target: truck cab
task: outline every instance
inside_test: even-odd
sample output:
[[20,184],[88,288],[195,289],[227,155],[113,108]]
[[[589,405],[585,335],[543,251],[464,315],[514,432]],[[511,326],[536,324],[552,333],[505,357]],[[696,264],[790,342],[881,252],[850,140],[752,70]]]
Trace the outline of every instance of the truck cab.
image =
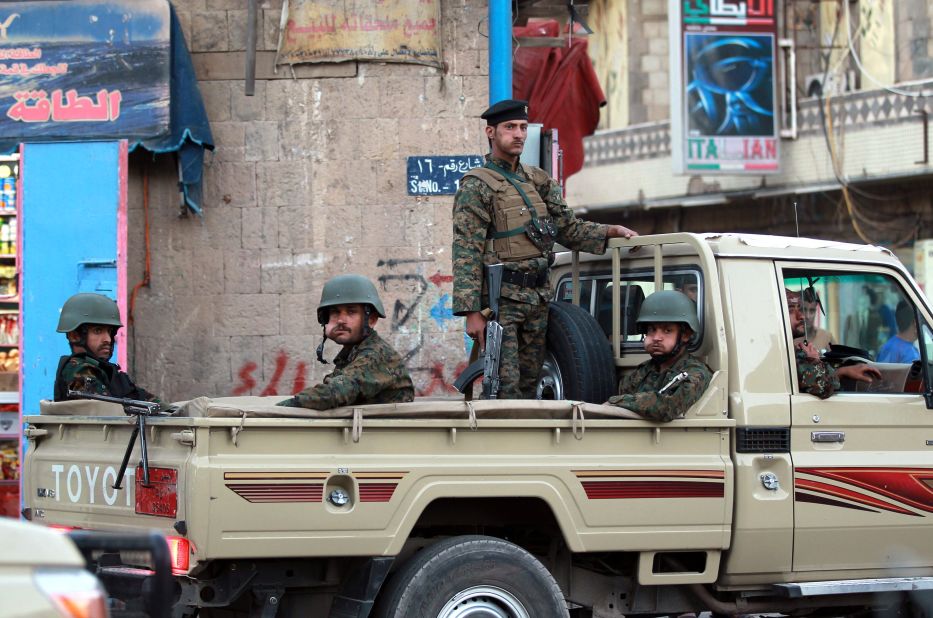
[[[705,235],[673,234],[610,242],[609,256],[559,256],[552,277],[557,302],[577,302],[597,320],[613,348],[614,364],[619,377],[646,358],[634,325],[642,299],[657,289],[678,289],[695,299],[703,331],[691,350],[707,362],[724,385],[728,403],[723,412],[736,421],[731,453],[737,476],[731,546],[722,568],[719,584],[740,586],[760,582],[780,573],[788,579],[881,577],[895,569],[902,574],[929,574],[933,545],[933,410],[928,409],[929,360],[933,359],[933,317],[927,300],[897,258],[883,248],[818,240],[749,235]],[[834,365],[866,362],[879,369],[883,378],[868,383],[844,380],[827,400],[800,391],[795,351],[802,341],[792,333],[787,290],[801,295],[809,339],[829,336],[831,344],[818,351]],[[880,355],[886,343],[905,331],[913,334],[913,341],[901,340],[909,352],[897,358]],[[896,312],[907,316],[908,327],[898,329]]]

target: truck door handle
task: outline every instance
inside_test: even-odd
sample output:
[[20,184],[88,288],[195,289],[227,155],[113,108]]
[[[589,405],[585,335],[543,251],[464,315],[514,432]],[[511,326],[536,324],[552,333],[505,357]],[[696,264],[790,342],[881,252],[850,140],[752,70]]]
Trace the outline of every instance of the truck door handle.
[[817,431],[815,432],[811,432],[811,441],[815,443],[840,443],[845,441],[845,432],[829,432]]

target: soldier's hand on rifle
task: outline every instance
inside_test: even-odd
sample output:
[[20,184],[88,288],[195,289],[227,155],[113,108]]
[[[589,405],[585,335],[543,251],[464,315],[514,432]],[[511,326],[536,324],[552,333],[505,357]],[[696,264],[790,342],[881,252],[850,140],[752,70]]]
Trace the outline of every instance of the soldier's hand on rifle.
[[622,225],[608,225],[607,238],[622,238],[629,239],[638,235],[638,233]]
[[813,361],[817,361],[820,360],[820,354],[813,345],[813,344],[806,341],[799,341],[794,344],[794,347],[799,350],[802,350],[807,358]]
[[466,334],[479,344],[481,350],[485,350],[485,332],[487,319],[481,311],[467,313],[466,318]]

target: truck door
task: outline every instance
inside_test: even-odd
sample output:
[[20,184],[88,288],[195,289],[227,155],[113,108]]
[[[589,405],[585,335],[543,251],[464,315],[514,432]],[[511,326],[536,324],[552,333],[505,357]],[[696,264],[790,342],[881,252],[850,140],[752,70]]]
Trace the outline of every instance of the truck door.
[[[926,409],[921,392],[918,334],[932,352],[929,332],[930,314],[914,288],[897,270],[861,265],[821,265],[797,263],[779,266],[778,283],[793,292],[791,297],[802,304],[804,339],[824,347],[823,355],[856,362],[856,356],[870,361],[884,376],[869,383],[843,380],[838,391],[824,400],[802,391],[798,379],[791,379],[791,444],[794,472],[795,521],[793,571],[860,570],[860,577],[870,577],[872,570],[928,566],[933,549],[933,411]],[[797,378],[797,365],[792,346],[788,365],[792,377]],[[787,338],[793,341],[792,322],[785,304]]]

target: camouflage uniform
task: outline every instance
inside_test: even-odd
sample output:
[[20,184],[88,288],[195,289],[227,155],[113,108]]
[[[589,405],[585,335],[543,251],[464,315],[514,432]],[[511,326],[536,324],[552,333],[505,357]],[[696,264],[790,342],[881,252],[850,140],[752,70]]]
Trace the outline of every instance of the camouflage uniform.
[[334,360],[335,370],[325,377],[322,383],[306,389],[291,398],[276,404],[281,406],[302,407],[321,410],[344,406],[389,403],[409,402],[414,400],[413,383],[403,361],[396,351],[375,332],[371,331],[361,342],[353,346],[345,346]]
[[70,399],[67,395],[68,389],[94,394],[148,401],[160,402],[156,396],[135,384],[127,374],[121,371],[118,365],[95,358],[85,353],[77,353],[61,357],[58,368],[54,390],[55,402]]
[[[689,407],[698,401],[707,388],[712,376],[712,372],[707,365],[687,352],[669,368],[664,371],[659,371],[659,365],[652,360],[645,361],[623,379],[619,389],[620,395],[611,397],[607,403],[634,411],[650,420],[668,422],[683,415]],[[687,372],[687,378],[669,387],[662,393],[658,392],[682,372]]]
[[797,349],[795,353],[799,389],[801,393],[807,393],[822,399],[826,399],[833,395],[841,386],[835,371],[830,365],[823,361],[810,359],[803,350]]
[[[504,329],[500,363],[500,398],[534,398],[538,372],[543,362],[548,313],[548,302],[552,296],[550,284],[546,279],[540,286],[530,288],[503,281],[501,292],[500,323]],[[500,260],[487,242],[496,231],[493,221],[494,192],[483,180],[468,176],[462,181],[455,197],[453,209],[453,312],[460,316],[489,306],[483,288],[483,264],[495,264]],[[535,185],[557,230],[556,241],[568,248],[600,254],[606,251],[607,226],[577,219],[562,197],[560,185],[549,176],[545,182]],[[548,254],[517,261],[505,262],[506,270],[527,273],[547,272],[549,264]],[[534,175],[547,175],[536,168],[519,164],[514,174],[530,181]],[[506,170],[512,169],[508,162],[486,155],[486,161]]]

